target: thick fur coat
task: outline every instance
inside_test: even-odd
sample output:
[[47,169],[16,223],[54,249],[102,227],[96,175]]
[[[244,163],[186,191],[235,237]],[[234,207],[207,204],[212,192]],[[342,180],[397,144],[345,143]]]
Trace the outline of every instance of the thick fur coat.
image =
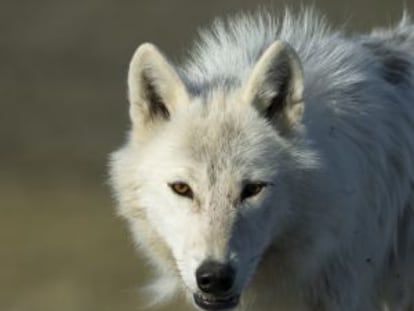
[[[320,18],[309,12],[295,17],[287,13],[280,21],[266,14],[243,15],[215,22],[209,30],[203,31],[191,52],[190,58],[180,65],[173,65],[152,44],[144,44],[138,48],[131,61],[128,78],[130,113],[132,125],[126,144],[111,155],[110,174],[119,213],[127,220],[137,245],[155,268],[157,280],[150,285],[156,301],[167,299],[181,291],[199,308],[218,310],[228,307],[256,311],[369,311],[380,310],[413,311],[414,285],[414,26],[406,16],[398,26],[364,35],[348,35],[330,30]],[[206,260],[233,267],[232,280],[225,295],[204,292],[197,271]]]

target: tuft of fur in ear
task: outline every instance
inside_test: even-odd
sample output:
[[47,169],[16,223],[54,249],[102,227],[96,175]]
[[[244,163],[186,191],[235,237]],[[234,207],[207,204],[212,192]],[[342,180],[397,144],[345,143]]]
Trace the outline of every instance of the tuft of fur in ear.
[[140,139],[145,139],[158,126],[164,122],[168,121],[173,113],[177,110],[180,105],[184,105],[188,103],[188,97],[185,86],[175,70],[155,46],[149,43],[145,43],[138,47],[131,60],[128,75],[128,85],[130,108],[130,115],[133,126],[134,134]]
[[254,105],[257,110],[275,126],[277,130],[284,134],[288,133],[297,128],[301,121],[304,108],[303,97],[303,76],[301,63],[296,53],[290,45],[279,40],[270,45],[265,51],[254,66],[245,86],[243,96],[246,102]]

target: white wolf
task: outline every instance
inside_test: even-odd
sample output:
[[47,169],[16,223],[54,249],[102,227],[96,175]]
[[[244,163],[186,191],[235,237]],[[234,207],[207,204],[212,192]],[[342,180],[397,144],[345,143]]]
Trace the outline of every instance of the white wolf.
[[136,243],[148,257],[159,277],[152,287],[159,301],[183,292],[200,309],[341,311],[413,310],[414,276],[414,27],[406,16],[398,26],[364,35],[346,35],[328,29],[322,19],[310,12],[295,17],[287,13],[280,22],[265,14],[242,15],[214,23],[211,30],[203,31],[189,61],[180,66],[172,65],[153,44],[144,44],[138,48],[130,64],[128,82],[132,127],[126,145],[111,156],[111,180],[121,215],[127,219]]

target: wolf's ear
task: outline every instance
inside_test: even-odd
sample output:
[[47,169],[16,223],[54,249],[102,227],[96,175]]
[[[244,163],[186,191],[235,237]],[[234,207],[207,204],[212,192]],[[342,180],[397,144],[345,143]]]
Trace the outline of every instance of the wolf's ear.
[[188,103],[186,88],[175,70],[153,44],[146,43],[138,47],[130,63],[128,77],[128,85],[130,108],[130,115],[133,125],[133,129],[140,138],[144,138],[160,123],[168,121],[178,106]]
[[265,51],[254,66],[245,86],[243,95],[247,102],[253,104],[263,116],[270,120],[281,133],[286,133],[292,130],[300,123],[302,116],[304,107],[303,98],[303,80],[301,63],[295,51],[288,44],[281,41],[276,41]]

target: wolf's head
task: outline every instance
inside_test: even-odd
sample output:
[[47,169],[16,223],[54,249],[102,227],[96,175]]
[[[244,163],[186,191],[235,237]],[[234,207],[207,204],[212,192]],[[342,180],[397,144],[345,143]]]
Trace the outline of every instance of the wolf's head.
[[161,281],[153,286],[158,294],[167,294],[178,288],[183,288],[194,300],[199,307],[208,310],[228,309],[236,306],[243,290],[247,285],[264,253],[278,236],[288,228],[293,206],[296,180],[302,171],[313,165],[312,154],[304,151],[302,140],[303,86],[301,64],[295,52],[286,43],[276,41],[262,53],[246,78],[230,86],[220,80],[204,92],[191,92],[185,77],[172,66],[153,45],[145,44],[138,48],[131,62],[128,80],[132,127],[128,144],[112,155],[112,183],[119,202],[119,211],[128,220],[137,243],[148,255],[160,274]]

